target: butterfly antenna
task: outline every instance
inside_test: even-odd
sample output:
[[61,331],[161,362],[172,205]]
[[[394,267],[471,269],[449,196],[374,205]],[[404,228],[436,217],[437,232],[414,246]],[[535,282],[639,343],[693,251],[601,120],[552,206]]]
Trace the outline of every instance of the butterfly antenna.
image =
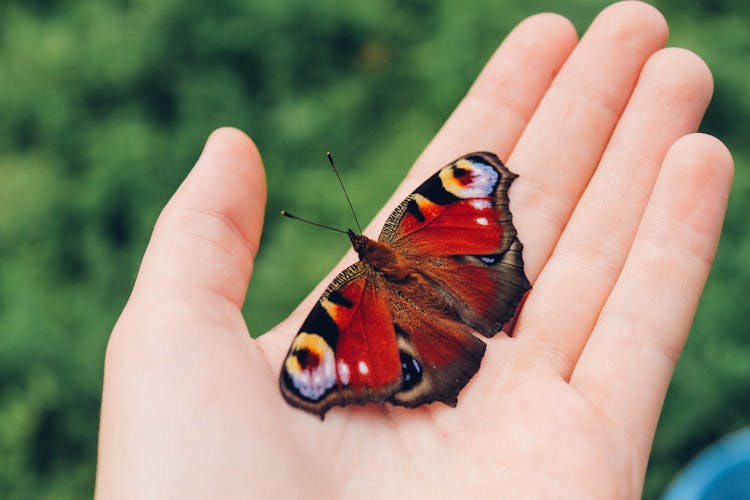
[[289,218],[294,219],[319,227],[327,229],[344,234],[348,234],[346,231],[333,227],[319,223],[314,222],[297,216],[290,213],[285,210],[281,210],[281,215]]
[[353,216],[358,229],[359,235],[363,232],[350,199],[340,175],[336,168],[331,152],[327,152],[326,155],[337,178],[341,186],[349,206]]

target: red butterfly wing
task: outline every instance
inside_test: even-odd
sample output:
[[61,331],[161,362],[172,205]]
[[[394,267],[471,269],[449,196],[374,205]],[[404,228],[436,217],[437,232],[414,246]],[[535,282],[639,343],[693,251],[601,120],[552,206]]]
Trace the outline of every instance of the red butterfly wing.
[[372,272],[364,263],[357,263],[340,274],[328,288],[309,315],[295,338],[282,368],[280,383],[282,394],[290,404],[322,416],[331,406],[386,401],[411,407],[438,400],[455,407],[458,393],[478,369],[486,345],[474,335],[472,329],[454,321],[441,310],[422,306],[403,296],[392,284]]
[[512,182],[517,176],[508,170],[493,153],[480,152],[470,154],[458,159],[444,167],[428,179],[401,203],[388,218],[378,240],[391,243],[405,254],[422,255],[450,255],[465,254],[478,255],[502,253],[508,248],[516,235],[508,205],[507,192]]
[[440,309],[424,309],[399,293],[392,293],[389,299],[394,316],[395,329],[397,336],[402,368],[402,385],[390,399],[390,403],[411,407],[436,401],[440,401],[451,406],[456,406],[458,394],[479,368],[486,346],[484,342],[474,335],[474,331],[466,325],[452,320]]
[[522,245],[517,239],[508,205],[507,191],[515,177],[493,153],[480,152],[466,155],[443,168],[420,186],[391,214],[379,239],[386,242],[407,259],[414,269],[426,277],[430,285],[438,289],[451,308],[456,319],[469,325],[485,336],[493,336],[513,316],[518,303],[530,286],[523,270]]
[[435,289],[439,290],[443,298],[448,304],[456,319],[469,325],[484,336],[493,337],[512,318],[523,295],[530,289],[530,285],[523,271],[522,244],[516,239],[506,251],[500,254],[482,255],[455,255],[426,257],[418,256],[410,262],[413,268],[423,274]]
[[290,404],[322,416],[332,406],[352,403],[385,402],[401,385],[401,364],[394,328],[385,295],[378,292],[380,280],[365,264],[358,263],[351,266],[338,275],[316,304],[295,338],[282,368],[280,382],[281,392]]

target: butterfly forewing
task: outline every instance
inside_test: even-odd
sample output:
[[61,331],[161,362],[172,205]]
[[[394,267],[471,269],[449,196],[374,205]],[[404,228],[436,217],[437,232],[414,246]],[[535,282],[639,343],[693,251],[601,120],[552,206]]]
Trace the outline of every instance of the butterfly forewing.
[[503,253],[510,245],[516,235],[508,207],[507,191],[516,176],[506,168],[494,154],[481,152],[464,156],[444,167],[423,183],[397,207],[387,220],[379,237],[380,241],[390,242],[405,254],[426,255],[491,254]]
[[385,296],[377,290],[378,279],[363,263],[357,263],[339,274],[316,304],[294,340],[282,368],[280,384],[282,393],[290,404],[323,416],[331,406],[387,400],[401,385],[401,366],[393,324]]

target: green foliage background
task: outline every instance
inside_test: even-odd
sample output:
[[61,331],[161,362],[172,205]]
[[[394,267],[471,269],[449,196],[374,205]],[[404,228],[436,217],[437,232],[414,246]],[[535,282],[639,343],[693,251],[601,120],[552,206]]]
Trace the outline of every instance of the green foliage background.
[[[349,243],[330,234],[279,220],[278,209],[291,208],[314,219],[346,226],[350,218],[322,153],[334,151],[362,220],[371,218],[470,85],[480,68],[514,24],[537,11],[554,10],[571,18],[582,32],[606,2],[530,0],[299,2],[275,0],[192,2],[169,0],[3,0],[0,4],[0,457],[0,495],[4,498],[83,498],[93,491],[103,355],[110,330],[126,300],[152,226],[159,211],[191,167],[211,129],[224,125],[240,126],[256,140],[263,154],[269,181],[268,217],[245,313],[252,333],[257,335],[284,317],[342,255]],[[745,216],[750,209],[747,135],[750,101],[745,82],[750,81],[750,9],[744,0],[656,1],[671,23],[670,44],[696,50],[712,67],[716,81],[715,98],[702,129],[725,139],[736,156],[737,174],[719,255],[690,338],[670,391],[656,439],[646,486],[646,497],[653,499],[696,452],[726,433],[750,423],[750,350],[746,317],[750,288],[750,243]]]

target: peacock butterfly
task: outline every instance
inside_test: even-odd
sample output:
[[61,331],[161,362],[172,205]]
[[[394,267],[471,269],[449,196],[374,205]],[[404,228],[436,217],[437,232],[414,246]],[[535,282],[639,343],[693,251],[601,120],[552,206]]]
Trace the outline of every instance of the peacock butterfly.
[[300,328],[283,363],[280,376],[280,389],[288,404],[323,417],[332,406],[376,402],[414,407],[437,401],[456,407],[458,394],[478,370],[486,345],[475,334],[492,337],[512,318],[521,299],[531,286],[524,272],[521,243],[517,237],[509,208],[508,189],[516,176],[492,153],[475,151],[450,163],[425,181],[390,214],[377,241],[348,229],[347,233],[360,260],[343,271],[328,286]]

